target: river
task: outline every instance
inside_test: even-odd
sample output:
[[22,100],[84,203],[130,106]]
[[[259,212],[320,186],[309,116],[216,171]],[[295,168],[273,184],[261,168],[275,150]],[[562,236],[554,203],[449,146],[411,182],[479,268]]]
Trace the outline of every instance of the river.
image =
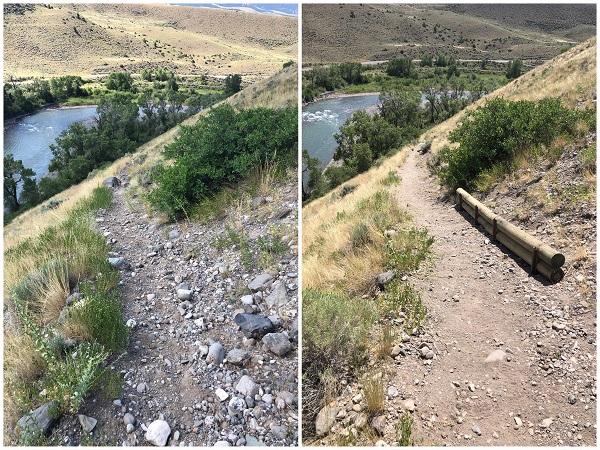
[[38,180],[48,173],[48,167],[52,157],[50,145],[54,143],[57,137],[72,124],[76,122],[91,122],[96,116],[96,106],[48,108],[22,118],[5,121],[4,126],[4,153],[13,155],[15,160],[22,160],[25,167],[33,169]]
[[323,168],[330,162],[337,146],[334,136],[340,128],[352,115],[356,111],[379,105],[379,94],[366,94],[361,95],[344,96],[335,98],[319,100],[304,107],[302,115],[302,148],[307,150],[310,155],[319,159]]

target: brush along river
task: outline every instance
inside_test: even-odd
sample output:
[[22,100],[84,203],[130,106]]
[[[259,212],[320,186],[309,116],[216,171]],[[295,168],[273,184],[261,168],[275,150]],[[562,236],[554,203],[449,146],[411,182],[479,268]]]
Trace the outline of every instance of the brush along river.
[[80,122],[91,123],[97,117],[96,106],[48,108],[21,118],[5,121],[4,126],[4,154],[13,154],[14,160],[22,160],[25,167],[33,169],[36,174],[36,180],[40,179],[48,173],[48,167],[52,158],[50,147],[55,142],[57,137],[73,123]]

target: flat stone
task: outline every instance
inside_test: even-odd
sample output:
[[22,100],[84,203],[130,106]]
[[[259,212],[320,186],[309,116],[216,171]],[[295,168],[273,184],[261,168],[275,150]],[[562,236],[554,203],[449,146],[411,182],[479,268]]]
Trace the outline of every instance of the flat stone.
[[269,333],[263,337],[262,341],[266,348],[273,353],[279,356],[284,356],[292,350],[292,346],[286,334],[284,333]]
[[246,351],[242,349],[234,349],[230,350],[227,354],[226,358],[229,363],[236,365],[243,365],[250,358],[250,354]]
[[19,419],[18,426],[21,430],[38,430],[47,436],[49,435],[51,430],[56,423],[59,417],[58,403],[55,400],[42,405]]
[[108,187],[113,188],[119,187],[121,184],[121,182],[119,178],[113,176],[105,179],[104,178],[103,184]]
[[217,342],[215,342],[210,345],[208,353],[206,359],[207,363],[212,364],[218,365],[222,363],[225,357],[225,351],[222,345]]
[[393,271],[388,271],[381,273],[378,275],[376,280],[379,287],[383,288],[392,281],[395,276],[395,272]]
[[83,430],[83,431],[88,433],[92,431],[95,427],[97,423],[97,419],[81,414],[79,414],[78,417],[79,422]]
[[184,289],[178,289],[177,292],[177,296],[179,300],[186,301],[190,300],[192,297],[193,292],[192,290]]
[[219,400],[221,402],[226,400],[229,396],[229,395],[226,391],[221,388],[217,388],[219,389],[216,389],[215,394]]
[[376,432],[381,436],[383,436],[385,432],[386,421],[386,417],[383,415],[381,415],[376,417],[371,421],[371,425]]
[[337,407],[330,406],[326,406],[321,409],[317,415],[315,423],[315,427],[317,436],[323,436],[329,433],[332,427],[335,422],[338,411]]
[[254,278],[248,285],[248,288],[252,290],[252,291],[256,291],[260,290],[265,287],[266,284],[270,282],[273,278],[272,274],[267,273],[263,273]]
[[126,413],[123,418],[123,421],[125,425],[130,425],[128,424],[135,425],[136,418],[130,413]]
[[262,315],[254,314],[240,313],[235,316],[234,321],[241,329],[244,334],[248,337],[259,339],[268,333],[274,331],[275,327],[274,325],[268,317]]
[[506,354],[503,350],[499,349],[495,349],[497,350],[492,351],[486,358],[484,362],[489,364],[498,363],[504,361],[506,358]]
[[235,387],[236,391],[245,396],[254,397],[258,391],[259,387],[248,375],[244,375],[238,382]]
[[540,425],[540,427],[545,429],[549,428],[552,424],[553,423],[553,419],[551,418],[547,418],[543,419]]
[[266,304],[271,307],[279,307],[283,306],[288,303],[289,299],[287,294],[287,290],[284,282],[278,281],[273,284],[273,288],[271,292],[265,300]]
[[402,402],[402,407],[403,409],[411,412],[415,410],[416,408],[414,399],[407,399]]

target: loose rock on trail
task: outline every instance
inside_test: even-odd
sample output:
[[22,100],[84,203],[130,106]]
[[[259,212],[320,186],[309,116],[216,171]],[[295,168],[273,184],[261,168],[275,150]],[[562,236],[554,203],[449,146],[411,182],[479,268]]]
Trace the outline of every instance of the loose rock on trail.
[[[118,184],[112,179],[113,205],[98,214],[97,225],[111,247],[111,263],[120,270],[125,322],[130,328],[129,347],[112,364],[113,371],[123,376],[123,392],[112,399],[98,392],[87,402],[79,413],[97,421],[91,435],[83,430],[76,416],[63,418],[56,431],[64,446],[87,442],[96,445],[182,445],[187,446],[238,445],[296,445],[298,437],[297,379],[297,192],[295,185],[277,184],[269,197],[261,198],[261,206],[249,208],[242,214],[231,210],[227,218],[204,224],[185,222],[162,225],[145,213],[142,202],[127,191],[127,173],[121,173]],[[217,249],[214,242],[225,233],[230,221],[235,221],[249,237],[251,249],[257,251],[256,240],[275,226],[288,231],[281,239],[286,249],[274,258],[269,267],[246,267],[241,263],[239,250],[233,246]],[[274,295],[277,301],[266,302]]]

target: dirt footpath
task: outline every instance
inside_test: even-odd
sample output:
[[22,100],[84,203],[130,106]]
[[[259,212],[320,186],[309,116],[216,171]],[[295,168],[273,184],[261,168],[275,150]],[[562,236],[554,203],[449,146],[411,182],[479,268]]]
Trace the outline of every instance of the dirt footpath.
[[449,203],[442,200],[437,181],[430,177],[422,156],[412,151],[398,173],[402,180],[395,193],[400,204],[410,212],[416,225],[427,229],[434,238],[434,261],[430,268],[414,282],[421,292],[429,312],[427,330],[431,337],[435,355],[432,360],[396,358],[396,366],[387,388],[388,424],[383,441],[394,442],[394,424],[407,398],[415,402],[413,435],[419,445],[594,445],[596,441],[596,341],[595,298],[584,298],[575,287],[575,271],[567,269],[565,279],[556,285],[548,285],[543,278],[530,276],[526,267],[503,248],[490,241],[489,237]]

